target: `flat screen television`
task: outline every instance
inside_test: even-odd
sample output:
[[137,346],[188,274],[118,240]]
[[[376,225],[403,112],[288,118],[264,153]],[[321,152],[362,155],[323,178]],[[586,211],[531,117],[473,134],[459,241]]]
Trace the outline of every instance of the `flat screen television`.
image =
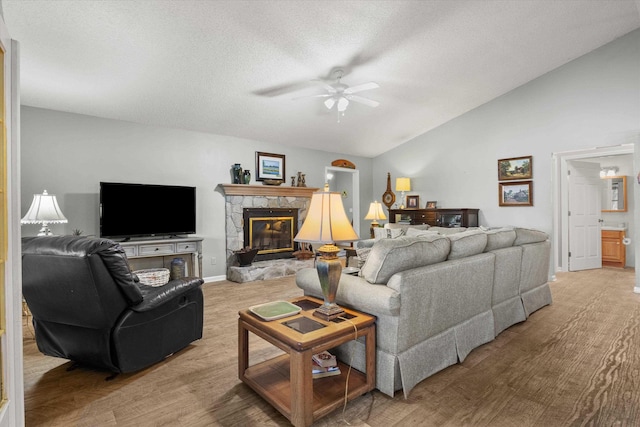
[[107,238],[121,238],[159,236],[192,234],[196,232],[196,187],[100,182],[100,236]]

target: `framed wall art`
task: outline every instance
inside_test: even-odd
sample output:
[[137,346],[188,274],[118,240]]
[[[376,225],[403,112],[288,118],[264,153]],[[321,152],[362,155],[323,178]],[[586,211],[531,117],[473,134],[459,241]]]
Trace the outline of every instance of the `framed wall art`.
[[506,182],[498,183],[499,187],[499,206],[533,206],[533,181],[515,181],[513,182]]
[[498,181],[515,180],[521,180],[532,179],[532,156],[526,156],[517,158],[501,159],[498,160]]
[[261,152],[256,152],[256,181],[284,181],[286,175],[285,166],[285,155]]
[[406,198],[407,208],[414,209],[418,209],[420,205],[419,204],[419,195],[407,195]]

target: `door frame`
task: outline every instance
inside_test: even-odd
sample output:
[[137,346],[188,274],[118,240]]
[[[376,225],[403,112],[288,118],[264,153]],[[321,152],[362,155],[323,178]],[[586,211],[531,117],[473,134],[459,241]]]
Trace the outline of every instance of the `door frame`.
[[359,170],[355,169],[332,166],[325,166],[324,176],[326,181],[327,174],[332,173],[334,174],[339,173],[345,173],[350,175],[352,186],[351,190],[353,201],[352,211],[353,223],[353,227],[357,235],[360,236],[360,203],[359,180]]
[[[634,154],[634,143],[605,147],[597,147],[581,150],[552,153],[552,160],[553,234],[553,272],[568,272],[569,260],[568,254],[569,248],[568,203],[569,186],[568,181],[568,168],[567,161],[574,160],[581,160],[598,157],[627,154]],[[635,204],[634,215],[638,219],[640,212],[640,204]],[[636,251],[638,246],[636,241]]]

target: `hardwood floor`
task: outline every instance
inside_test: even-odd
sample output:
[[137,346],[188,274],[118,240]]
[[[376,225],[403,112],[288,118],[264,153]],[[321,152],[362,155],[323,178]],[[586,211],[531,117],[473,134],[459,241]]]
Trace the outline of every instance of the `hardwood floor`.
[[[575,273],[561,273],[551,287],[554,303],[533,314],[527,321],[507,329],[493,341],[474,350],[462,364],[452,366],[420,383],[406,401],[399,391],[393,399],[374,390],[347,405],[345,416],[350,425],[379,426],[640,426],[640,295],[634,293],[634,270],[606,268]],[[70,362],[40,355],[31,334],[25,330],[24,351],[26,421],[28,426],[158,426],[287,426],[288,421],[237,379],[237,313],[239,309],[271,300],[291,298],[303,294],[291,278],[241,284],[222,282],[205,285],[205,323],[204,338],[177,354],[142,372],[121,375],[108,382],[104,380],[109,374],[80,368],[67,373]],[[274,356],[281,351],[250,335],[251,363]],[[346,425],[340,410],[313,424],[319,426]]]

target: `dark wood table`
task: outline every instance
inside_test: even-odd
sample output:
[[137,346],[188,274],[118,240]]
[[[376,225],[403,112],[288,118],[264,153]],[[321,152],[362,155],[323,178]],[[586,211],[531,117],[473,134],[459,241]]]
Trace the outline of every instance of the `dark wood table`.
[[[349,366],[339,361],[340,375],[316,379],[312,377],[312,355],[337,346],[359,337],[365,336],[366,356],[366,374],[352,368],[349,377],[347,399],[351,400],[375,388],[375,317],[370,315],[353,310],[345,309],[347,321],[340,319],[328,322],[313,316],[313,310],[323,302],[311,297],[301,297],[289,301],[304,308],[296,315],[266,322],[248,310],[239,311],[238,330],[239,337],[238,344],[239,378],[290,420],[294,426],[307,426],[343,405],[347,375]],[[249,366],[249,331],[284,351],[283,355]],[[323,325],[319,329],[306,333],[301,333],[286,325],[304,317]]]

